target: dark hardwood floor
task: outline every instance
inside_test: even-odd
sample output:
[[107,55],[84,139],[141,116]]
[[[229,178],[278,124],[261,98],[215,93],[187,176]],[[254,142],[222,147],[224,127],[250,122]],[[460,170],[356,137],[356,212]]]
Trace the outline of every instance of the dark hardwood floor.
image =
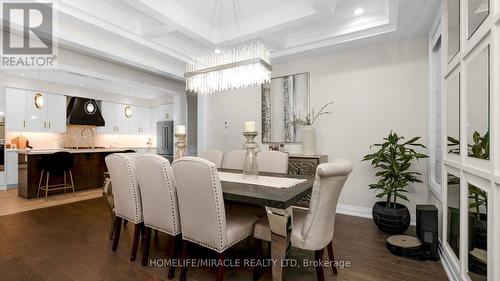
[[[111,252],[111,242],[108,238],[109,224],[109,213],[105,201],[100,198],[75,203],[0,217],[0,281],[27,280],[40,281],[54,280],[75,281],[115,280],[119,281],[136,280],[168,280],[165,267],[141,267],[141,253],[135,262],[129,262],[133,225],[124,226],[117,252]],[[384,235],[378,231],[371,220],[367,219],[338,215],[334,243],[336,260],[351,262],[349,267],[339,269],[338,275],[334,276],[329,268],[325,268],[325,280],[354,280],[359,281],[378,280],[397,281],[406,280],[419,281],[448,280],[439,262],[420,262],[392,256],[385,248]],[[308,280],[316,280],[314,268],[294,267],[287,269],[286,279],[291,281]],[[150,258],[167,258],[167,236],[161,234],[157,240],[153,237]],[[225,271],[225,280],[235,280],[239,281],[252,280],[252,270],[248,268],[230,268]],[[253,241],[249,240],[240,244],[226,255],[226,258],[238,258],[251,257],[253,253]],[[188,272],[188,280],[215,280],[215,270],[207,268],[190,268]],[[300,263],[305,259],[313,260],[315,254],[292,249],[290,255]],[[199,257],[212,254],[202,249],[192,247],[191,253]],[[266,268],[259,280],[271,280],[270,270]],[[179,272],[177,269],[174,280],[178,280]]]

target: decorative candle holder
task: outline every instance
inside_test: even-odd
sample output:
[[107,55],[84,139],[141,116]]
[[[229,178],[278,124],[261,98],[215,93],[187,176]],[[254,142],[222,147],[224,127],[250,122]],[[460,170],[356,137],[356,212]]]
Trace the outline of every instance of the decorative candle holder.
[[176,140],[175,146],[176,148],[176,154],[174,160],[176,160],[185,156],[186,156],[186,134],[175,134]]
[[254,141],[255,138],[258,134],[258,132],[242,132],[246,139],[246,141],[243,145],[243,148],[246,149],[246,153],[245,158],[243,169],[243,176],[247,178],[258,178],[258,172],[259,174],[257,159],[256,155],[258,150],[259,145]]

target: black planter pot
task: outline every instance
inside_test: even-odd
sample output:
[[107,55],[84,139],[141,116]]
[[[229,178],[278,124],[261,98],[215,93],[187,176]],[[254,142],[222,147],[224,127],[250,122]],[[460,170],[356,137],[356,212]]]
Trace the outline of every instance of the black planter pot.
[[373,207],[372,212],[373,219],[375,223],[381,231],[390,234],[401,234],[405,232],[408,228],[410,223],[411,218],[410,213],[407,207],[401,204],[397,203],[395,208],[386,208],[386,202],[376,202]]

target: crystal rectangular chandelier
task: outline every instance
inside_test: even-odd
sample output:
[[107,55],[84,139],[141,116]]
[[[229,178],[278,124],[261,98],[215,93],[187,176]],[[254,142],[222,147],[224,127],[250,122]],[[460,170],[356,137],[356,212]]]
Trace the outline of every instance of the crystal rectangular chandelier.
[[263,44],[257,43],[258,44],[242,45],[241,47],[214,53],[205,57],[194,59],[192,63],[187,65],[185,74],[186,82],[186,90],[202,94],[210,94],[216,92],[259,85],[270,81],[272,68],[271,65],[271,56],[270,52]]

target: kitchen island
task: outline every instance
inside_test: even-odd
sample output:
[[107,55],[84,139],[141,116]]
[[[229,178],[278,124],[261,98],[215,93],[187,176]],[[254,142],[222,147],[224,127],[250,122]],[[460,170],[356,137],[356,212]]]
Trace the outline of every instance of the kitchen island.
[[[75,191],[80,191],[102,187],[104,180],[104,174],[107,170],[105,162],[105,157],[110,154],[125,151],[123,149],[48,149],[46,150],[19,150],[18,177],[18,196],[29,199],[37,197],[38,186],[41,174],[41,169],[39,163],[43,155],[51,154],[60,151],[66,151],[74,154],[74,165],[72,171],[74,183]],[[51,176],[49,184],[59,184],[63,182],[63,176]],[[49,191],[49,196],[64,193],[64,190],[56,190],[54,191]],[[65,192],[71,192],[70,190]]]

